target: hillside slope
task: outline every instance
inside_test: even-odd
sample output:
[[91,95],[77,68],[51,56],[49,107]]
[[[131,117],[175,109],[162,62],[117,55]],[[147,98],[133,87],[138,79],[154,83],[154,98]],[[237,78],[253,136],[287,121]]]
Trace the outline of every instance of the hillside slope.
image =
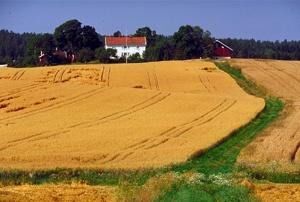
[[260,136],[256,138],[256,140],[243,150],[238,161],[239,163],[256,167],[276,167],[277,170],[295,170],[299,171],[300,167],[300,121],[300,61],[259,60],[241,59],[236,59],[230,62],[234,66],[241,68],[243,72],[254,80],[259,84],[263,86],[273,94],[284,99],[286,102],[286,109],[280,121],[279,121]]
[[60,167],[111,168],[115,169],[124,168],[130,169],[156,167],[183,162],[193,155],[209,148],[225,138],[233,131],[247,123],[257,115],[264,107],[264,100],[246,94],[235,82],[230,76],[216,68],[212,62],[195,61],[177,61],[136,64],[94,65],[73,65],[50,67],[13,69],[9,68],[0,70],[0,128],[1,132],[0,153],[0,168],[40,169]]

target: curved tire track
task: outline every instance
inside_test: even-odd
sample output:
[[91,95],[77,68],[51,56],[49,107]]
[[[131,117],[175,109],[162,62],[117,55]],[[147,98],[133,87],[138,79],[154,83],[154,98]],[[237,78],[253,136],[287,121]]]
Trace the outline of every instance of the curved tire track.
[[105,88],[101,87],[103,88],[98,88],[81,94],[64,100],[60,102],[57,102],[47,106],[26,112],[25,113],[7,117],[0,119],[0,122],[10,120],[16,120],[41,113],[47,112],[47,111],[63,107],[64,106],[78,102],[90,97],[100,92],[97,91],[103,92],[102,91],[108,90],[110,88]]
[[102,124],[119,119],[121,118],[132,114],[145,109],[154,105],[164,100],[172,94],[170,93],[168,93],[164,95],[160,92],[154,96],[135,105],[131,106],[131,107],[124,110],[119,111],[106,116],[100,118],[92,122],[94,122],[95,123],[88,124],[84,127],[91,127],[97,125]]
[[148,150],[154,148],[167,142],[171,139],[176,138],[186,133],[194,128],[212,121],[213,120],[223,113],[229,110],[237,101],[235,99],[227,104],[225,103],[229,100],[225,99],[218,104],[217,105],[200,116],[191,121],[181,124],[172,127],[164,131],[158,135],[154,137],[146,139],[143,140],[133,144],[121,150],[120,153],[124,153],[124,155],[119,155],[119,157],[114,159],[114,162],[118,162],[124,160],[135,153],[135,151],[143,149],[144,150]]

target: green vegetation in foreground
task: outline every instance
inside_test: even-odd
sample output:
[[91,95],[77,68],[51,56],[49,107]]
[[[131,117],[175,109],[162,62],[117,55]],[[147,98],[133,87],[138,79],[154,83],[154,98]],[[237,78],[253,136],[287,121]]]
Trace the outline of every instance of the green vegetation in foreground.
[[188,184],[182,183],[184,184],[174,184],[169,191],[160,196],[156,201],[175,202],[194,202],[199,201],[212,202],[216,201],[223,202],[231,202],[235,201],[238,202],[256,201],[256,199],[252,196],[250,191],[246,187],[240,186],[236,186],[231,185],[231,186],[226,185],[206,184],[194,185]]
[[[246,79],[242,74],[240,70],[233,68],[227,63],[215,63],[219,68],[232,76],[243,89],[247,92],[264,98],[266,104],[264,110],[253,120],[245,126],[237,130],[227,139],[215,147],[210,149],[199,156],[193,158],[186,163],[159,169],[134,171],[107,171],[92,169],[58,169],[32,172],[28,171],[13,170],[9,171],[0,171],[0,184],[22,184],[26,183],[33,184],[70,182],[75,181],[84,182],[91,185],[119,185],[123,182],[128,183],[131,187],[143,185],[149,178],[169,172],[182,173],[191,172],[204,174],[208,178],[213,175],[227,174],[233,177],[235,173],[240,171],[234,165],[241,149],[251,142],[255,136],[277,118],[284,105],[282,101],[273,97],[267,96],[265,92],[253,82]],[[162,193],[158,199],[161,201],[185,200],[193,201],[202,199],[206,201],[214,200],[227,201],[251,201],[252,199],[247,188],[240,187],[235,185],[224,185],[209,183],[192,185],[184,182],[179,184],[172,184],[171,188]],[[242,170],[248,173],[250,177],[277,182],[300,182],[299,175],[297,179],[296,174],[262,173],[252,172],[252,173]]]

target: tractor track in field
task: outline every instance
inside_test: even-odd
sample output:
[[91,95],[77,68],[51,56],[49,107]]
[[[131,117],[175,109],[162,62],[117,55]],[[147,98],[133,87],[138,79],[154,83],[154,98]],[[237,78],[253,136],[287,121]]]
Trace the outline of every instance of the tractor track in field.
[[17,92],[8,93],[10,94],[0,95],[0,98],[6,97],[21,93],[26,91],[29,90],[42,86],[39,84],[30,84],[30,85],[19,88],[14,89],[11,91],[15,91]]
[[51,82],[55,83],[56,82],[56,78],[58,74],[60,71],[60,69],[58,69],[55,73],[53,77],[53,81]]
[[[300,141],[299,140],[297,144],[296,145],[296,146],[292,152],[290,156],[291,163],[292,162],[294,162],[296,157],[296,155],[300,148]],[[299,126],[292,135],[291,138],[294,138],[296,134],[300,131],[300,126]]]
[[147,73],[147,78],[150,90],[151,89],[152,89],[151,81],[149,71],[148,73],[148,69],[146,73]]
[[19,71],[17,71],[8,79],[13,80],[15,80],[15,78]]
[[[139,111],[143,110],[156,104],[164,100],[171,95],[171,93],[167,93],[163,94],[164,93],[159,93],[154,96],[135,105],[131,106],[131,107],[124,110],[119,111],[106,116],[105,116],[93,121],[91,121],[92,123],[88,122],[90,123],[84,126],[85,127],[91,127],[97,125],[102,124],[119,119],[128,115],[130,115]],[[162,97],[158,97],[161,95],[162,95]],[[159,98],[156,100],[154,99]]]
[[101,77],[100,78],[100,82],[104,82],[103,79],[104,72],[105,70],[105,66],[102,66]]
[[270,67],[271,67],[284,74],[290,78],[298,83],[300,83],[300,79],[289,73],[283,70],[282,70],[279,68],[274,64],[272,64],[268,63]]
[[24,74],[26,70],[22,70],[18,71],[14,78],[11,80],[20,80],[21,78]]
[[[176,138],[180,136],[193,129],[194,128],[207,123],[213,120],[223,113],[229,110],[232,106],[236,104],[237,100],[234,100],[226,105],[225,104],[228,100],[225,99],[213,108],[195,119],[189,122],[174,126],[170,128],[158,135],[151,138],[148,138],[133,144],[127,147],[126,147],[119,152],[117,157],[114,157],[113,160],[105,161],[102,163],[113,162],[111,161],[118,162],[124,160],[128,157],[132,155],[137,151],[142,149],[144,150],[148,150],[156,147],[165,143],[174,138]],[[149,143],[153,143],[151,144],[149,146]],[[121,153],[124,154],[124,155],[119,154]],[[216,111],[219,110],[221,111]]]
[[291,162],[295,162],[297,152],[299,151],[300,147],[300,141],[299,141],[296,146],[294,150],[291,155]]
[[99,80],[100,79],[100,75],[97,70],[93,70],[93,72],[95,75],[95,80]]
[[[78,96],[63,101],[59,103],[55,103],[49,106],[45,107],[41,109],[38,109],[34,111],[36,113],[32,113],[32,111],[27,114],[22,114],[22,116],[18,116],[17,118],[13,119],[14,120],[22,118],[40,113],[41,113],[54,109],[60,108],[69,104],[72,104],[85,99],[94,95],[98,93],[100,93],[96,91],[102,90],[100,92],[102,92],[109,89],[110,88],[98,88],[82,94]],[[27,140],[30,141],[35,141],[41,139],[49,138],[64,133],[69,132],[69,130],[62,130],[64,131],[58,130],[60,131],[46,131],[40,132],[36,134],[28,136],[23,138],[19,138],[14,140],[11,140],[5,144],[9,144],[1,147],[0,146],[0,151],[4,150],[13,146],[15,146]],[[40,138],[32,140],[32,138],[36,138],[38,137]],[[48,135],[44,137],[45,134],[49,134]],[[73,98],[78,98],[74,100]],[[86,95],[83,97],[81,96]],[[58,106],[56,105],[61,104]],[[68,101],[67,103],[65,102]]]
[[62,68],[64,69],[60,69],[56,71],[54,75],[53,80],[52,82],[55,83],[62,82],[63,78],[63,76],[65,72],[67,69],[68,68]]
[[59,76],[59,82],[62,82],[63,80],[63,76],[67,69],[68,68],[64,68],[61,72]]
[[69,130],[63,130],[63,131],[52,133],[51,133],[47,135],[44,135],[48,133],[46,132],[41,132],[27,137],[21,138],[17,140],[13,141],[8,141],[11,142],[7,144],[1,147],[0,146],[0,151],[2,151],[10,148],[13,147],[17,146],[24,143],[26,141],[30,142],[34,141],[43,140],[41,139],[46,139],[63,134],[69,132]]
[[[295,90],[294,86],[290,86],[288,83],[284,82],[282,81],[284,81],[281,76],[278,75],[271,71],[269,71],[260,65],[258,65],[254,62],[251,61],[251,63],[255,65],[265,73],[265,74],[274,79],[274,81],[278,82],[280,85],[284,86],[285,89],[290,92],[294,93],[298,93],[297,90]],[[265,62],[264,65],[267,65]]]
[[[136,104],[131,106],[130,107],[123,110],[118,111],[101,117],[96,119],[83,122],[74,124],[68,127],[70,128],[74,128],[78,126],[82,126],[89,127],[99,124],[109,122],[107,121],[111,118],[113,118],[113,120],[118,119],[115,117],[121,118],[117,116],[119,116],[123,113],[133,109],[134,108],[139,106],[153,99],[162,94],[163,93],[157,93],[157,94],[151,97],[150,98]],[[97,122],[101,121],[100,122],[100,123]],[[106,122],[103,122],[104,121]]]
[[14,74],[12,74],[14,75],[10,77],[10,80],[19,80],[24,74],[26,70],[19,70]]
[[109,88],[110,84],[111,70],[111,67],[108,67],[108,72],[107,81],[107,85]]
[[287,82],[283,82],[287,80],[283,78],[284,75],[288,76],[288,77],[293,79],[293,78],[286,74],[281,70],[279,70],[273,67],[271,64],[264,62],[264,66],[265,65],[270,67],[276,70],[273,73],[271,68],[270,71],[266,70],[265,71],[276,76],[278,76],[276,77],[280,79],[275,81],[279,82],[280,80],[280,83],[285,85],[286,86],[286,90],[288,90],[292,89],[294,92],[295,93],[300,94],[300,93],[296,87],[295,89],[295,86]]
[[273,75],[273,73],[269,71],[260,65],[257,65],[254,61],[250,61],[252,62],[248,62],[251,63],[253,65],[254,65],[260,69],[261,71],[265,73],[265,75],[267,75],[279,83],[283,86],[284,86],[286,85],[279,80],[278,82],[278,77],[277,75]]
[[216,91],[217,91],[217,90],[214,84],[212,83],[214,82],[211,82],[208,76],[206,78],[209,85]]
[[153,67],[152,71],[153,69],[153,75],[155,83],[155,86],[157,90],[161,90],[160,89],[158,78],[155,70]]
[[[215,114],[212,114],[212,116],[207,118],[205,121],[206,116],[207,116],[211,113],[220,108],[224,104],[220,105],[212,111],[203,116],[196,121],[184,124],[182,127],[178,126],[172,130],[171,130],[163,135],[165,138],[158,143],[153,145],[149,146],[145,149],[149,149],[157,146],[168,141],[169,140],[175,138],[179,138],[177,137],[181,136],[194,128],[210,122],[216,118],[221,114],[225,112],[231,108],[236,102],[235,100],[223,109]],[[203,121],[201,120],[204,119]]]
[[[168,94],[153,103],[153,102],[148,104],[148,105],[141,107],[143,108],[135,109],[135,108],[141,105],[146,104],[155,98],[162,94],[163,93],[159,93],[154,96],[142,102],[132,106],[130,108],[112,114],[101,118],[102,122],[98,123],[92,123],[95,124],[102,124],[110,121],[115,120],[120,118],[131,114],[137,111],[141,110],[161,101],[170,95],[171,94]],[[95,122],[95,120],[91,121],[89,121],[82,123],[75,124],[69,126],[63,127],[67,130],[60,131],[62,130],[60,129],[56,131],[46,131],[42,132],[22,138],[9,141],[7,144],[18,142],[27,141],[27,140],[31,141],[41,140],[39,139],[49,138],[64,133],[69,132],[69,131],[77,126],[80,126],[85,125],[86,127],[90,127],[91,126],[90,122]],[[48,111],[57,108],[56,104],[54,104],[50,106],[49,105],[48,109],[43,108],[42,112]],[[0,151],[10,147],[18,144],[12,144],[14,145],[5,146],[0,148]],[[66,106],[64,105],[69,104],[71,103],[66,103],[62,102],[63,103],[60,103],[59,107]],[[76,100],[70,100],[68,101],[73,101],[72,104],[75,101],[79,101],[87,98],[85,96],[84,98]],[[45,134],[49,134],[46,137]],[[32,138],[36,138],[34,139],[32,140]],[[78,98],[78,96],[75,97]],[[40,113],[40,111],[37,112]],[[55,107],[50,107],[53,106]],[[130,111],[133,110],[135,111]],[[20,118],[22,117],[17,117]],[[107,119],[109,120],[104,120]]]
[[205,84],[201,78],[200,74],[199,76],[198,74],[198,78],[202,86],[209,92],[210,92],[210,90]]
[[47,111],[63,107],[64,106],[78,102],[97,94],[98,93],[110,89],[108,88],[103,88],[103,87],[101,88],[93,89],[93,90],[86,92],[70,98],[65,99],[59,102],[54,103],[47,106],[42,107],[44,108],[40,108],[30,111],[26,112],[22,114],[11,116],[0,119],[0,122],[5,121],[12,120],[16,120],[24,118],[41,113],[47,112]]

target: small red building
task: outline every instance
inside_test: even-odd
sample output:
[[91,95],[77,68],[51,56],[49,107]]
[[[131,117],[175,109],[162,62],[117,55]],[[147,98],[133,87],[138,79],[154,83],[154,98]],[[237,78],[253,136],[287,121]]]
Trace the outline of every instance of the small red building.
[[214,57],[217,59],[230,59],[232,55],[233,49],[228,46],[222,42],[218,40],[217,39],[214,43]]

